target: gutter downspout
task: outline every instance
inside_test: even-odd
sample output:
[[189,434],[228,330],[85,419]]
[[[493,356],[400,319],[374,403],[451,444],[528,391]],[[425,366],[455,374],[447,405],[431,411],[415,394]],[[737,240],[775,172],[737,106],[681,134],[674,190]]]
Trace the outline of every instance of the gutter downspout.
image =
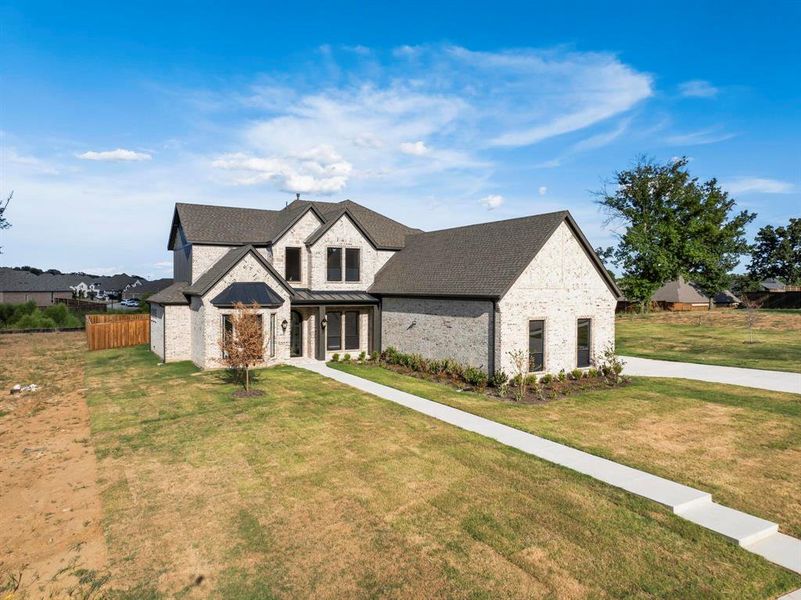
[[491,300],[492,310],[490,320],[490,324],[488,356],[488,376],[491,377],[495,374],[495,362],[496,358],[495,354],[496,344],[496,307],[497,303],[495,299]]

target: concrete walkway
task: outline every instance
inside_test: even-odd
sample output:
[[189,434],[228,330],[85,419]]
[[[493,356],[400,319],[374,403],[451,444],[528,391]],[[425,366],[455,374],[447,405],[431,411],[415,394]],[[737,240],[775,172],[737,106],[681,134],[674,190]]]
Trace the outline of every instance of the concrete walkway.
[[778,524],[714,503],[709,493],[676,483],[519,430],[482,417],[376,383],[329,367],[322,362],[306,360],[301,361],[293,360],[291,364],[301,367],[463,429],[479,434],[547,461],[575,470],[611,485],[652,500],[669,507],[678,515],[723,535],[746,549],[789,569],[801,574],[801,541],[778,532]]
[[680,362],[649,359],[637,357],[621,356],[621,360],[625,363],[624,374],[638,376],[682,378],[717,383],[737,385],[773,391],[801,394],[801,374],[785,372]]

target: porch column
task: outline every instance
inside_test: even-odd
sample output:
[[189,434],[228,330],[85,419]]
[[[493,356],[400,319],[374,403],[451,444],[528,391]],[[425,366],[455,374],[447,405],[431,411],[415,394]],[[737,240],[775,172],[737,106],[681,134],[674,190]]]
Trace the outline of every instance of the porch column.
[[370,324],[369,347],[369,353],[376,352],[382,352],[381,341],[381,312],[380,305],[374,305],[370,313]]
[[316,338],[316,359],[325,361],[326,345],[326,341],[325,330],[322,325],[326,315],[326,307],[322,305],[318,307],[318,312]]

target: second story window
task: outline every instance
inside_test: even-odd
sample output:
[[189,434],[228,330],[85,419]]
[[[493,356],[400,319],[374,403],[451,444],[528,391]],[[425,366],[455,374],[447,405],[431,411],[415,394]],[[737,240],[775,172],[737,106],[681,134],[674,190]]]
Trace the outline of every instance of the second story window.
[[289,282],[299,282],[301,279],[301,249],[296,247],[287,247],[285,250],[285,279]]
[[346,248],[345,253],[345,277],[346,281],[357,282],[360,280],[360,249],[356,248]]
[[342,281],[342,248],[336,247],[329,247],[327,250],[327,281]]

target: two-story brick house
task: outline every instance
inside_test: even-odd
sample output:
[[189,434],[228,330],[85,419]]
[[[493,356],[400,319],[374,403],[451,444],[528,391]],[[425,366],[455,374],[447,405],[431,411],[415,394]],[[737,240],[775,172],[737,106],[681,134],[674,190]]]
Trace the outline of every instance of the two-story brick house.
[[174,257],[174,283],[151,298],[151,347],[164,361],[191,360],[202,368],[221,367],[220,338],[230,330],[229,316],[236,302],[259,303],[265,342],[265,365],[298,356],[327,360],[333,353],[358,355],[391,346],[430,357],[451,358],[492,372],[496,369],[512,370],[510,350],[528,351],[531,371],[553,371],[586,367],[614,338],[614,310],[619,291],[567,211],[426,233],[413,229],[350,201],[332,203],[297,200],[278,211],[185,204],[176,204],[168,246]]

